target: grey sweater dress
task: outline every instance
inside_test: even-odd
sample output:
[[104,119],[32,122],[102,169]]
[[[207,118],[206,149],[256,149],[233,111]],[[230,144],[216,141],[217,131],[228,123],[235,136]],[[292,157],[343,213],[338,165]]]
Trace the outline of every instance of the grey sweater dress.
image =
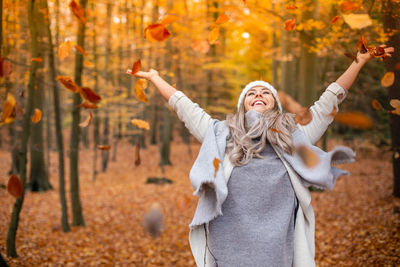
[[218,217],[209,223],[209,231],[207,235],[208,247],[214,258],[214,266],[222,267],[227,266],[292,266],[294,250],[294,231],[296,200],[295,194],[285,167],[271,146],[267,144],[261,154],[266,158],[254,158],[246,165],[234,168],[228,183],[228,195],[222,206],[223,215]]

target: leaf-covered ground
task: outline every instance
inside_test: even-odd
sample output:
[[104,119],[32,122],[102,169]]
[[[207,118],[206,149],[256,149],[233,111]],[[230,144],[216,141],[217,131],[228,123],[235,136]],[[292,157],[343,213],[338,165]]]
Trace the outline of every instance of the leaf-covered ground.
[[[192,190],[188,177],[188,173],[199,149],[199,144],[192,145],[193,152],[190,156],[186,145],[175,141],[172,146],[171,159],[174,165],[166,167],[163,175],[158,165],[159,159],[157,146],[151,146],[141,152],[142,165],[134,167],[134,147],[125,142],[118,145],[117,162],[111,162],[106,173],[100,173],[95,182],[91,181],[93,151],[82,149],[80,156],[80,191],[86,227],[72,227],[71,233],[62,233],[60,225],[60,210],[57,175],[57,155],[52,151],[51,182],[56,190],[43,193],[27,193],[21,215],[17,239],[18,259],[6,259],[11,266],[102,266],[194,266],[188,242],[188,227],[196,205],[196,198],[192,196]],[[313,192],[313,204],[316,217],[316,258],[318,266],[400,266],[400,200],[392,197],[392,170],[389,153],[369,148],[358,152],[357,163],[348,164],[342,167],[351,171],[351,176],[340,178],[332,192]],[[158,202],[163,209],[165,229],[160,237],[152,238],[144,229],[142,225],[143,216],[154,202]],[[14,199],[6,190],[0,189],[0,251],[5,257],[5,240]],[[9,151],[0,151],[0,183],[6,185],[10,163]],[[160,177],[164,176],[173,180],[171,185],[151,185],[145,184],[146,177]],[[352,144],[353,148],[360,145]]]

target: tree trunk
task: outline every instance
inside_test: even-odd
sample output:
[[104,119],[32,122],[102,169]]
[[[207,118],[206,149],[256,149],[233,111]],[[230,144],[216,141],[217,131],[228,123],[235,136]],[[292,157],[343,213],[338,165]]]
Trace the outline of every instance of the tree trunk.
[[51,31],[49,17],[49,13],[48,6],[46,0],[46,14],[48,14],[46,21],[47,23],[47,30],[48,44],[49,54],[48,54],[50,74],[50,80],[53,91],[54,113],[54,117],[56,132],[56,137],[57,147],[59,162],[59,190],[61,209],[61,225],[64,232],[69,232],[70,228],[68,220],[68,213],[66,197],[65,186],[65,169],[64,150],[63,141],[62,124],[62,120],[60,108],[60,93],[57,81],[56,80],[57,73],[55,65],[55,61],[53,44]]
[[[382,5],[384,29],[389,32],[397,30],[393,35],[390,35],[387,45],[394,47],[395,51],[392,57],[388,57],[385,62],[387,72],[395,72],[395,82],[388,89],[388,100],[396,99],[400,100],[400,70],[394,66],[400,61],[400,33],[397,29],[400,29],[400,19],[399,17],[400,3],[398,2],[387,0],[383,0]],[[400,198],[400,116],[395,114],[390,114],[390,120],[392,144],[393,176],[394,182],[393,195]]]
[[280,68],[281,72],[280,79],[280,89],[287,93],[293,97],[296,97],[295,92],[294,80],[295,74],[295,61],[294,56],[291,51],[292,51],[291,44],[291,36],[292,32],[282,31],[280,43],[281,51]]
[[[73,100],[72,121],[71,127],[70,150],[70,190],[72,209],[72,225],[77,226],[84,226],[85,224],[83,216],[79,192],[79,178],[78,165],[79,151],[80,129],[79,125],[80,121],[80,107],[81,99],[79,94],[74,94]],[[75,53],[75,71],[74,78],[75,82],[78,86],[82,85],[83,57],[82,53]],[[76,43],[84,49],[85,37],[85,24],[79,22],[77,38],[78,42]],[[86,9],[87,0],[80,0],[79,3],[82,9]]]
[[[109,145],[109,119],[107,115],[104,119],[102,141],[102,145]],[[109,157],[109,150],[103,150],[101,151],[102,165],[102,172],[104,172],[107,170]]]
[[[19,215],[24,201],[27,170],[27,151],[31,125],[31,116],[33,109],[33,93],[36,82],[36,72],[40,63],[32,60],[30,68],[30,72],[28,86],[28,90],[27,103],[23,120],[23,129],[21,145],[21,149],[19,153],[20,171],[20,178],[23,184],[23,188],[21,197],[17,198],[14,204],[7,236],[6,246],[7,248],[7,256],[12,257],[17,257],[16,244],[16,237],[19,221]],[[35,0],[28,0],[28,12],[29,28],[31,36],[31,51],[32,57],[37,57],[39,48],[38,45],[36,24],[35,26],[34,18]]]
[[0,252],[0,266],[3,267],[8,267],[8,265],[1,254]]

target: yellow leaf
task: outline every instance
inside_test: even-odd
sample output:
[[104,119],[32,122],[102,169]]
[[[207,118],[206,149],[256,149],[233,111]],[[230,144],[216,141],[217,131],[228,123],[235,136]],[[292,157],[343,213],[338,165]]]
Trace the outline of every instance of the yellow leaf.
[[137,119],[133,119],[132,121],[131,119],[131,123],[135,125],[140,128],[148,130],[150,129],[149,123],[145,121]]
[[84,63],[84,66],[88,67],[92,67],[95,65],[93,63],[87,60],[84,60],[83,65]]
[[394,83],[395,77],[394,72],[388,72],[382,77],[381,81],[381,85],[384,87],[389,87]]
[[59,57],[62,62],[68,55],[69,55],[71,47],[70,40],[65,41],[67,42],[62,43],[59,47]]
[[217,24],[221,24],[226,22],[229,21],[229,17],[225,14],[223,13],[221,14],[220,14],[215,23]]
[[219,36],[219,28],[217,27],[215,27],[210,33],[208,37],[208,40],[210,44],[215,44]]
[[165,16],[161,21],[160,24],[164,24],[165,25],[175,22],[179,19],[179,17],[171,15],[169,15]]
[[146,79],[138,79],[136,83],[135,82],[135,87],[136,95],[138,99],[139,100],[146,103],[148,100],[145,94],[144,95],[144,90],[148,85],[148,83]]
[[369,26],[372,25],[372,21],[368,14],[347,14],[349,15],[343,14],[343,18],[346,23],[353,29],[361,29]]
[[37,123],[41,120],[42,114],[41,110],[36,108],[34,111],[34,116],[33,114],[32,121],[33,123]]

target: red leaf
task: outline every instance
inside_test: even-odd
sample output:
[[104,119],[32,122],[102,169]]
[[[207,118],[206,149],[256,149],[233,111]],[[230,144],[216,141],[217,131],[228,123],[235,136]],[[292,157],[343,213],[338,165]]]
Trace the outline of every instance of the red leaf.
[[43,59],[39,57],[35,58],[32,58],[31,61],[38,62],[43,62]]
[[110,150],[111,146],[107,145],[97,145],[97,148],[100,150]]
[[85,108],[86,109],[95,109],[99,107],[96,105],[97,104],[91,103],[88,101],[84,101],[83,103],[78,106]]
[[75,45],[75,49],[81,53],[82,55],[87,56],[88,55],[86,51],[79,45]]
[[296,22],[295,18],[287,20],[284,23],[285,26],[284,27],[286,31],[292,31],[294,28],[296,24]]
[[336,16],[331,20],[330,24],[334,24],[335,23],[339,20],[340,16]]
[[82,87],[80,93],[81,91],[81,95],[84,99],[89,101],[93,103],[98,103],[101,99],[102,98],[89,88],[87,87]]
[[78,18],[81,23],[85,24],[86,22],[84,15],[84,10],[80,7],[78,3],[75,2],[75,0],[73,0],[70,2],[70,6],[71,10],[76,17]]
[[286,9],[290,10],[297,9],[298,9],[298,7],[292,3],[288,5],[287,4]]
[[171,35],[167,28],[166,28],[164,24],[156,23],[157,24],[152,24],[145,28],[144,32],[145,36],[145,38],[149,40],[150,41],[156,41],[160,42],[165,40]]
[[141,69],[141,61],[139,58],[139,60],[133,63],[132,69],[131,71],[133,72],[129,73],[133,76]]
[[346,1],[341,4],[342,11],[343,10],[345,12],[350,11],[354,11],[358,9],[359,7],[360,6],[356,3],[350,1]]
[[7,186],[7,190],[10,194],[16,198],[19,198],[22,194],[23,190],[23,186],[22,182],[19,177],[13,174],[12,174],[9,179]]

